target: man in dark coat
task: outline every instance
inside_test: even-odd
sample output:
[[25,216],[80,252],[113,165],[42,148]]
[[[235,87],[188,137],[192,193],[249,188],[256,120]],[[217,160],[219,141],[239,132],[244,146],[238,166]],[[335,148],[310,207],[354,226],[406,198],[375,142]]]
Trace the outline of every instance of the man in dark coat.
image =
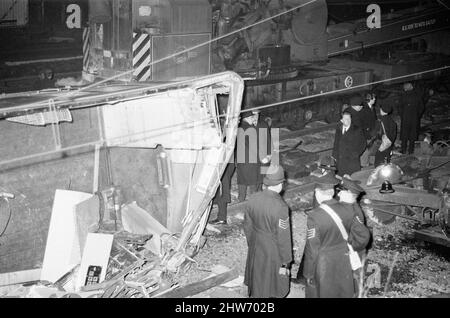
[[375,108],[376,96],[374,93],[367,93],[365,102],[363,103],[363,107],[361,111],[362,124],[360,128],[362,129],[365,137],[367,146],[365,152],[361,155],[360,162],[362,167],[366,167],[370,165],[370,156],[374,154],[369,152],[372,144],[376,138],[376,129],[377,117]]
[[379,130],[381,137],[384,133],[391,142],[391,146],[386,149],[382,151],[378,150],[375,155],[375,167],[385,162],[389,162],[391,157],[391,152],[394,146],[395,141],[397,136],[397,125],[391,116],[392,108],[389,104],[383,104],[380,109],[380,116],[381,114],[379,125],[380,127]]
[[242,113],[242,121],[238,131],[237,140],[236,162],[238,191],[238,199],[240,203],[245,200],[247,193],[247,188],[249,188],[249,194],[256,192],[261,190],[263,175],[261,169],[262,165],[269,163],[271,147],[266,145],[271,143],[270,136],[270,130],[266,122],[259,120],[259,111],[247,111]]
[[414,144],[417,139],[420,126],[420,118],[424,110],[423,93],[419,89],[415,89],[411,83],[405,83],[403,87],[404,93],[401,98],[400,104],[401,116],[401,130],[400,134],[401,144],[401,152],[405,154],[407,150],[410,155],[414,152]]
[[363,107],[361,111],[362,113],[362,124],[360,128],[362,129],[365,136],[367,140],[370,140],[374,133],[375,127],[377,120],[377,116],[375,107],[376,99],[376,95],[373,93],[367,93],[366,96],[365,102],[363,103]]
[[[359,251],[365,248],[370,238],[370,232],[355,213],[354,209],[333,199],[335,181],[327,184],[318,184],[315,193],[317,200],[321,205],[310,212],[307,219],[307,240],[305,248],[305,260],[303,274],[307,282],[305,293],[307,298],[346,298],[355,297],[356,293],[356,286],[353,276],[353,271],[350,262],[347,243],[351,245],[355,251]],[[344,227],[348,234],[348,240],[345,241],[336,223],[326,211],[320,206],[326,205],[332,209],[342,221]]]
[[248,249],[245,272],[244,282],[248,287],[249,297],[284,297],[288,294],[290,285],[290,274],[289,267],[293,259],[292,252],[292,240],[289,213],[289,208],[282,198],[279,193],[282,191],[284,179],[284,169],[280,166],[270,166],[264,180],[265,189],[250,196],[245,209],[244,230],[247,239]]
[[352,124],[352,119],[351,114],[346,109],[343,113],[342,118],[336,130],[332,156],[336,160],[337,172],[340,176],[349,175],[360,170],[360,157],[366,147],[366,140],[361,130]]
[[231,179],[235,170],[235,166],[234,162],[230,162],[232,163],[228,163],[222,176],[220,184],[213,199],[213,204],[217,204],[218,208],[218,214],[216,219],[209,223],[215,224],[219,224],[219,225],[227,223],[227,206],[231,201]]
[[363,101],[359,94],[354,94],[349,100],[349,107],[345,110],[350,113],[352,118],[352,125],[363,130],[363,127],[364,121],[362,109],[363,109],[363,104],[362,106]]

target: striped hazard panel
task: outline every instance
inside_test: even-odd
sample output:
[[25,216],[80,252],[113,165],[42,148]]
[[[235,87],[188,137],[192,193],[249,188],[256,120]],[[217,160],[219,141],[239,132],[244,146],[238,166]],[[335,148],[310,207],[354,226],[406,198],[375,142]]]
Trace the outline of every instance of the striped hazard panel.
[[133,33],[133,44],[132,48],[133,52],[133,70],[134,68],[133,76],[136,81],[145,81],[150,78],[151,72],[150,59],[151,61],[151,43],[149,34],[143,34]]
[[83,44],[83,69],[84,71],[88,71],[89,62],[90,56],[90,30],[87,26],[86,28],[84,28],[82,36]]

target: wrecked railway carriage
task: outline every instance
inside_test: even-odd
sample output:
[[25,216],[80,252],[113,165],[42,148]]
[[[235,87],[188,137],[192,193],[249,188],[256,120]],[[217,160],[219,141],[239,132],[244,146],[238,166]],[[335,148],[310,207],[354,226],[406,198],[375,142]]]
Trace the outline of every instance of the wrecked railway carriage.
[[[243,80],[232,71],[171,84],[113,84],[106,86],[89,86],[76,90],[64,89],[6,95],[0,99],[0,122],[1,142],[0,182],[1,192],[13,194],[16,198],[2,201],[2,220],[11,211],[4,234],[0,238],[0,276],[2,285],[37,280],[57,281],[81,262],[79,273],[84,269],[82,259],[89,249],[89,241],[111,248],[111,242],[99,240],[87,232],[100,232],[114,235],[113,250],[120,239],[149,245],[161,269],[160,274],[166,270],[175,271],[198,248],[208,217],[212,199],[219,184],[221,175],[234,149],[243,89]],[[102,272],[90,281],[94,282],[105,275],[105,267]],[[141,235],[131,235],[125,229]],[[150,233],[141,230],[151,227]],[[79,279],[76,288],[83,286]],[[134,266],[145,266],[141,263]]]

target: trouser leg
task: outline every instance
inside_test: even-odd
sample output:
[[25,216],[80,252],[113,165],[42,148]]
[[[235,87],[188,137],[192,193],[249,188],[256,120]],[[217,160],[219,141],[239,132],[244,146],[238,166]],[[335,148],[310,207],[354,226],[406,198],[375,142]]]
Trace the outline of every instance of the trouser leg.
[[408,139],[406,138],[402,138],[401,141],[401,153],[405,154],[406,152],[407,147],[407,143]]
[[250,195],[258,191],[257,188],[258,190],[258,185],[250,185],[248,186],[249,190],[249,195]]
[[408,152],[409,154],[413,154],[414,150],[415,142],[415,140],[411,139],[410,138],[408,148]]
[[219,202],[218,203],[218,212],[217,219],[222,221],[226,221],[227,219],[227,202],[221,202],[223,201]]
[[247,189],[247,185],[240,185],[242,184],[238,185],[238,200],[239,202],[243,202],[245,200],[246,196]]

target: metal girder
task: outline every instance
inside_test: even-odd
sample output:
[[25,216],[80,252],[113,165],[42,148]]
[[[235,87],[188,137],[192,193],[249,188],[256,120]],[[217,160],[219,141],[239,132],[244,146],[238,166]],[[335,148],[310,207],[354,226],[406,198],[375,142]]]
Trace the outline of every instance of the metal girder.
[[444,233],[440,233],[438,227],[437,227],[430,229],[426,229],[416,230],[414,231],[415,237],[416,239],[433,243],[445,246],[450,247],[450,238],[444,235]]
[[437,209],[441,208],[442,198],[436,195],[428,193],[426,191],[410,188],[398,186],[395,186],[395,192],[390,194],[385,194],[379,193],[379,188],[373,189],[369,189],[365,190],[365,198],[372,200],[376,200],[380,201],[391,202],[406,205],[424,207],[428,207],[432,208]]

